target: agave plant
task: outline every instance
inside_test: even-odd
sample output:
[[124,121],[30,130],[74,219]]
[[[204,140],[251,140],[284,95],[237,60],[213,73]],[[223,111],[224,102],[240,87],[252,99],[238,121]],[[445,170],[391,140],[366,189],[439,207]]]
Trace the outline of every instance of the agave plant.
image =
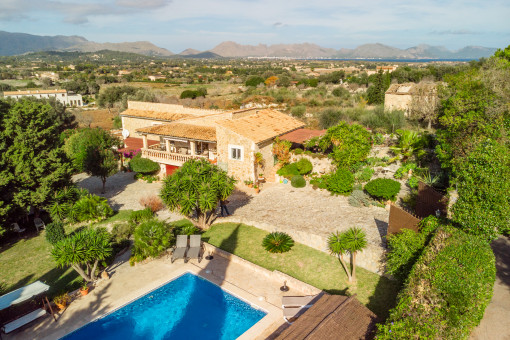
[[267,235],[263,240],[262,245],[266,250],[272,253],[282,253],[286,252],[290,250],[294,244],[293,240],[288,234],[281,232],[272,232]]
[[428,171],[422,172],[424,173],[418,176],[417,176],[419,180],[428,185],[433,187],[437,185],[438,184],[440,180],[440,176],[435,176],[430,173],[430,171],[426,170]]

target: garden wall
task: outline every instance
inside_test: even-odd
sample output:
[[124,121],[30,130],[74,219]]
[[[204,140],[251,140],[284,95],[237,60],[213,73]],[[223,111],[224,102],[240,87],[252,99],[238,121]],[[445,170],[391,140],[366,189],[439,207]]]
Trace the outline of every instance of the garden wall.
[[336,170],[336,167],[332,164],[331,159],[329,159],[326,155],[322,158],[315,157],[315,158],[311,156],[303,154],[299,154],[299,155],[292,154],[291,159],[292,162],[296,162],[303,158],[307,159],[312,163],[313,167],[313,168],[312,172],[316,172],[320,174],[324,174],[332,172]]

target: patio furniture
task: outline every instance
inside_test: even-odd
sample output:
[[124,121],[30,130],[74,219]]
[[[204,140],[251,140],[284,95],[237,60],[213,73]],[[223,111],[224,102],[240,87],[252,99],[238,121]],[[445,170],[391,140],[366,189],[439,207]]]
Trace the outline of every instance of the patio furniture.
[[38,233],[39,229],[39,228],[44,229],[45,227],[45,225],[41,218],[37,218],[39,217],[35,218],[34,219],[34,224],[37,230]]
[[191,235],[190,238],[190,246],[188,250],[187,257],[189,259],[196,258],[200,263],[201,259],[200,255],[201,245],[201,235]]
[[282,299],[282,308],[291,307],[298,307],[311,306],[311,302],[318,296],[314,295],[316,296],[283,296]]
[[20,228],[18,224],[19,223],[13,223],[12,225],[14,229],[13,229],[16,233],[20,234],[24,232],[27,229],[23,228]]
[[186,235],[178,235],[177,237],[176,244],[175,248],[172,254],[171,263],[172,263],[177,259],[185,259],[186,252],[187,248],[187,244],[188,236]]
[[[46,292],[51,287],[39,281],[33,283],[8,293],[4,295],[0,296],[0,310],[2,310],[34,298]],[[39,308],[29,313],[7,323],[2,326],[1,329],[6,334],[15,330],[42,316],[46,315],[46,302],[50,311],[56,321],[53,311],[47,297],[42,300],[44,308]]]

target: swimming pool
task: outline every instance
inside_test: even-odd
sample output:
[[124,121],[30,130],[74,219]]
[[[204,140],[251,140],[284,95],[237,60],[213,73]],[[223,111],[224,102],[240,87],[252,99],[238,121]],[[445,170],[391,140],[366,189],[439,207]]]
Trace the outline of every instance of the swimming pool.
[[246,331],[265,316],[265,312],[254,308],[245,302],[223,290],[216,285],[200,277],[190,273],[186,273],[161,287],[143,296],[121,308],[61,338],[67,340],[92,339],[156,339],[235,339]]

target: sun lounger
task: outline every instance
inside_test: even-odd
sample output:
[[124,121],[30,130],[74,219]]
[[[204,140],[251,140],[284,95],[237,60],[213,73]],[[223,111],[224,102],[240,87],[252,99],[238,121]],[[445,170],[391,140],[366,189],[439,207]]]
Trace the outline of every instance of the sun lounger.
[[33,321],[42,316],[46,315],[47,311],[41,308],[34,311],[6,324],[2,327],[3,332],[7,334]]
[[17,233],[18,233],[18,235],[22,233],[27,229],[23,228],[19,228],[21,227],[17,224],[19,223],[13,223],[12,226],[13,226],[13,230]]
[[190,238],[190,246],[188,251],[187,254],[188,259],[196,258],[200,263],[201,259],[200,257],[201,243],[201,235],[191,235]]
[[283,296],[282,299],[282,308],[289,307],[301,307],[311,305],[312,300],[313,300],[318,296]]
[[175,248],[172,254],[171,262],[173,263],[176,259],[185,259],[186,252],[187,248],[187,239],[188,239],[187,235],[179,235],[178,234]]
[[38,218],[34,218],[34,224],[38,232],[40,227],[41,229],[45,228],[45,225],[43,221],[41,220],[43,219]]

